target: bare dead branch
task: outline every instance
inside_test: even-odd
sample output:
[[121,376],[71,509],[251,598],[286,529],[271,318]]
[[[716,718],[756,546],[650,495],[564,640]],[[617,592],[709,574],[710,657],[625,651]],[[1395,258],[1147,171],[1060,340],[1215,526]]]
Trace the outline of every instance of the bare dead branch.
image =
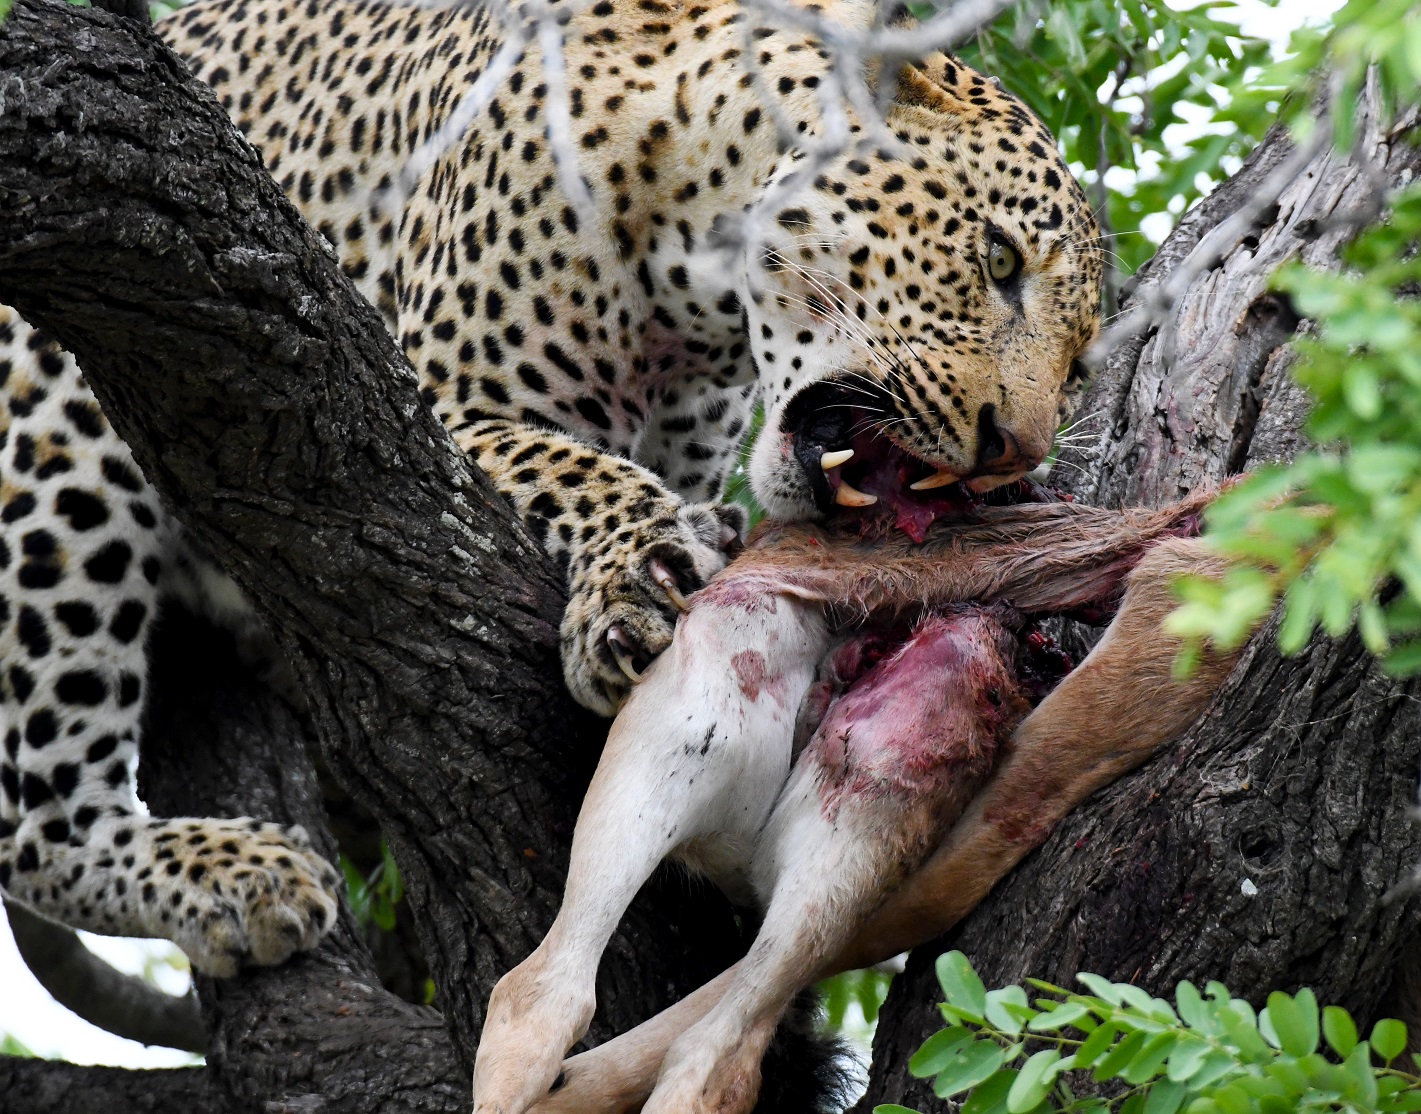
[[1295,150],[1262,181],[1256,191],[1247,197],[1229,218],[1209,230],[1164,282],[1140,289],[1126,311],[1100,336],[1084,358],[1091,371],[1099,370],[1108,356],[1126,339],[1153,327],[1160,329],[1160,344],[1166,352],[1173,352],[1175,311],[1184,295],[1199,277],[1216,266],[1222,256],[1240,242],[1318,154],[1330,145],[1331,128],[1320,128],[1308,144]]

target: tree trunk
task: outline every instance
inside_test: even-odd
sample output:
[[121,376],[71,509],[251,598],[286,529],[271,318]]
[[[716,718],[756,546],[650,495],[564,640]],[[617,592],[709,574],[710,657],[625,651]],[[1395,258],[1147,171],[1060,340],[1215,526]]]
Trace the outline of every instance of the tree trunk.
[[[202,988],[216,1075],[243,1109],[319,1092],[343,1110],[454,1108],[464,1102],[484,1002],[494,980],[539,942],[559,904],[573,821],[606,725],[575,707],[561,685],[556,638],[563,597],[549,562],[419,399],[414,377],[393,339],[238,135],[211,94],[141,24],[50,0],[25,0],[0,28],[0,297],[75,353],[103,407],[166,504],[253,600],[296,671],[323,754],[338,779],[381,823],[401,867],[452,1044],[433,1013],[404,1006],[379,990],[365,950],[346,925],[311,958]],[[207,652],[190,637],[153,678],[155,729],[145,750],[148,799],[156,810],[302,819],[313,832],[323,828],[295,718],[239,679],[190,668]],[[739,954],[739,932],[722,897],[675,882],[650,887],[607,952],[595,1038],[628,1028],[719,971]],[[44,1109],[41,1091],[17,1089],[74,1068],[0,1061],[7,1110]],[[347,1086],[314,1062],[348,1059]]]
[[[869,1090],[857,1111],[891,1100],[929,1112],[949,1107],[906,1071],[910,1054],[941,1025],[933,960],[948,947],[964,950],[990,988],[1033,976],[1070,986],[1077,971],[1095,972],[1169,997],[1178,981],[1218,979],[1260,1007],[1270,990],[1312,986],[1322,1002],[1342,1004],[1365,1020],[1384,1007],[1399,959],[1417,935],[1419,903],[1386,896],[1421,861],[1421,832],[1411,820],[1421,743],[1421,683],[1391,681],[1375,666],[1357,638],[1318,639],[1299,657],[1280,658],[1271,622],[1257,636],[1211,709],[1181,740],[1080,808],[954,932],[913,952],[880,1017]],[[1054,479],[1085,501],[1107,505],[1158,504],[1261,463],[1286,459],[1300,447],[1308,400],[1287,372],[1292,358],[1286,343],[1300,323],[1287,302],[1266,289],[1271,270],[1290,257],[1329,268],[1376,186],[1392,187],[1421,167],[1421,154],[1401,131],[1380,128],[1375,101],[1364,97],[1354,161],[1321,155],[1295,180],[1263,223],[1199,274],[1178,306],[1173,349],[1153,327],[1117,348],[1081,403],[1096,438],[1084,451],[1068,452]],[[1135,298],[1183,263],[1203,235],[1235,211],[1291,150],[1286,137],[1275,130],[1235,176],[1189,215],[1138,277]]]
[[[209,1072],[135,1073],[0,1058],[5,1111],[460,1110],[487,989],[540,939],[558,904],[573,820],[604,726],[571,705],[559,681],[556,634],[562,599],[548,562],[422,404],[400,351],[201,86],[140,25],[50,0],[22,0],[0,33],[0,296],[75,352],[104,407],[168,505],[255,601],[295,668],[311,707],[300,715],[242,669],[223,639],[180,613],[167,615],[156,638],[143,791],[156,811],[250,814],[303,823],[331,854],[306,745],[315,737],[336,777],[379,820],[397,854],[444,1016],[384,993],[348,914],[318,951],[279,968],[198,986],[210,1032]],[[1411,905],[1376,900],[1418,850],[1399,808],[1410,797],[1417,733],[1410,691],[1372,673],[1360,648],[1347,641],[1283,663],[1262,644],[1251,652],[1211,717],[1176,749],[1075,816],[958,933],[991,982],[1089,967],[1162,987],[1185,974],[1223,975],[1244,993],[1306,980],[1330,999],[1369,1009],[1412,922]],[[1287,308],[1263,293],[1260,275],[1281,250],[1330,259],[1340,234],[1326,225],[1347,182],[1320,167],[1274,224],[1204,277],[1183,310],[1179,349],[1200,359],[1162,359],[1144,339],[1116,355],[1086,404],[1111,418],[1081,493],[1108,502],[1155,500],[1296,444],[1302,402],[1275,350],[1292,328]],[[741,946],[724,901],[676,882],[643,896],[614,942],[604,965],[597,1038],[626,1028],[722,968]],[[900,1096],[905,1053],[925,1035],[934,995],[915,963],[884,1015],[874,1093]],[[1275,138],[1174,236],[1148,274],[1161,277],[1280,152]],[[1356,741],[1365,730],[1377,740],[1336,763],[1321,739]],[[1162,805],[1172,792],[1197,804],[1187,817]],[[1410,155],[1377,142],[1394,174]],[[1047,884],[1042,863],[1066,867]],[[1244,870],[1260,893],[1239,892]]]

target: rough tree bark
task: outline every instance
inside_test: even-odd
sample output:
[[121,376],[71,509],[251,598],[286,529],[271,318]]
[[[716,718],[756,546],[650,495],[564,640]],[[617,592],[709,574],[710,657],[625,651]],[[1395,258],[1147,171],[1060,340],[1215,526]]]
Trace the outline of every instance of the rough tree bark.
[[[484,999],[495,978],[537,944],[557,908],[574,814],[605,729],[564,695],[557,661],[558,581],[501,499],[452,444],[417,396],[414,376],[378,317],[342,275],[325,243],[302,222],[211,96],[144,27],[102,13],[44,1],[16,5],[0,34],[0,296],[77,355],[105,410],[168,505],[249,594],[292,662],[329,765],[385,830],[402,870],[453,1041],[439,1049],[448,1071],[427,1091],[393,1071],[341,1095],[340,1109],[453,1108],[444,1085],[464,1096]],[[415,1018],[376,988],[364,949],[343,932],[308,960],[203,989],[217,1074],[244,1107],[307,1093],[310,1055],[379,1048],[399,1059],[390,1026],[433,1031],[428,1013]],[[604,966],[597,1038],[636,1023],[734,959],[739,933],[722,898],[676,880],[651,892],[618,936]],[[205,784],[180,771],[192,761],[225,759],[222,721],[181,695],[187,718],[170,745],[179,769],[177,810],[284,816],[252,758]],[[7,1109],[18,1110],[18,1077],[62,1073],[57,1066],[3,1064]],[[270,759],[281,773],[303,761],[276,708],[266,722],[289,745]],[[379,1003],[365,1028],[344,1025],[364,992]],[[244,1081],[223,1069],[242,1047]],[[328,970],[346,971],[343,991],[327,985]],[[166,806],[158,783],[148,788],[155,810]],[[288,1022],[307,1009],[305,1030]]]
[[[1271,623],[1256,638],[1208,714],[1175,745],[1080,808],[954,932],[914,952],[881,1013],[869,1092],[856,1110],[892,1100],[929,1112],[950,1107],[906,1071],[909,1056],[941,1023],[933,959],[951,946],[968,953],[990,988],[1033,976],[1069,985],[1077,971],[1091,971],[1168,996],[1178,981],[1218,979],[1260,1007],[1269,990],[1307,986],[1367,1019],[1385,1007],[1398,961],[1418,936],[1420,902],[1385,898],[1421,858],[1421,830],[1410,820],[1421,753],[1421,683],[1386,679],[1356,638],[1315,641],[1303,655],[1286,661],[1275,652]],[[1105,505],[1157,504],[1259,464],[1287,459],[1301,446],[1307,398],[1289,375],[1288,340],[1300,324],[1288,303],[1267,290],[1268,274],[1288,258],[1331,268],[1358,215],[1374,214],[1376,187],[1392,187],[1421,169],[1421,151],[1410,142],[1411,127],[1384,129],[1371,96],[1363,96],[1356,153],[1350,162],[1322,155],[1283,193],[1275,212],[1197,276],[1180,305],[1172,350],[1150,329],[1117,348],[1083,401],[1080,413],[1093,416],[1095,443],[1067,454],[1055,480],[1084,500]],[[1137,287],[1162,283],[1208,230],[1227,218],[1292,149],[1275,130],[1234,177],[1188,216],[1138,278]]]

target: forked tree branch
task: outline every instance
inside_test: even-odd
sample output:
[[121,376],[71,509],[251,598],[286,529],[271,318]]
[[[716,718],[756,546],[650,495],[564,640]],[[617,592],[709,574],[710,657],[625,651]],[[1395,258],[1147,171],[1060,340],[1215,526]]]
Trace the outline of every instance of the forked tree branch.
[[[1282,659],[1272,623],[1256,638],[1208,714],[1154,761],[1104,790],[1074,813],[947,938],[916,950],[881,1015],[870,1091],[858,1111],[889,1100],[934,1113],[947,1107],[907,1071],[910,1055],[940,1023],[930,1004],[939,997],[932,962],[948,946],[967,951],[990,987],[1034,976],[1070,986],[1077,971],[1093,971],[1169,998],[1178,980],[1219,980],[1260,1008],[1271,990],[1311,986],[1323,1002],[1345,1005],[1363,1021],[1409,1005],[1390,996],[1393,975],[1421,941],[1421,900],[1388,897],[1421,856],[1421,831],[1411,818],[1421,746],[1421,682],[1387,678],[1357,637],[1315,640],[1298,658]],[[1386,120],[1373,88],[1358,99],[1359,163],[1318,148],[1304,161],[1279,130],[1269,135],[1236,175],[1190,213],[1143,271],[1135,296],[1164,309],[1176,323],[1172,338],[1161,336],[1150,314],[1130,317],[1136,330],[1112,354],[1080,406],[1099,420],[1093,440],[1067,449],[1053,479],[1085,501],[1109,506],[1159,504],[1264,463],[1286,459],[1301,447],[1309,400],[1289,373],[1297,315],[1269,287],[1270,274],[1286,259],[1336,269],[1339,249],[1379,193],[1421,172],[1421,151]]]
[[[420,400],[400,350],[230,126],[216,102],[139,26],[49,0],[23,0],[0,33],[0,298],[74,350],[109,415],[168,504],[254,599],[294,661],[330,766],[385,827],[403,871],[447,1019],[384,995],[348,922],[315,954],[281,969],[201,987],[211,1036],[210,1073],[127,1074],[0,1060],[7,1110],[458,1110],[488,986],[542,937],[559,899],[572,821],[602,728],[570,705],[558,679],[556,634],[562,596],[550,568],[485,480],[453,447]],[[251,812],[321,827],[299,720],[235,675],[196,666],[189,648],[211,637],[168,627],[180,648],[158,658],[145,794],[156,811]],[[610,950],[599,997],[607,1006],[596,1035],[627,1027],[719,969],[735,954],[739,936],[721,900],[672,886],[644,900]],[[1100,393],[1120,423],[1098,443],[1093,473],[1107,472],[1136,400]],[[1130,469],[1137,487],[1181,482],[1165,460],[1146,460]],[[1110,362],[1106,386],[1147,361],[1143,337]],[[1200,216],[1163,250],[1155,273],[1165,275],[1185,239],[1209,227]],[[875,29],[874,48],[892,53],[896,31]],[[1276,376],[1267,398],[1293,405]]]

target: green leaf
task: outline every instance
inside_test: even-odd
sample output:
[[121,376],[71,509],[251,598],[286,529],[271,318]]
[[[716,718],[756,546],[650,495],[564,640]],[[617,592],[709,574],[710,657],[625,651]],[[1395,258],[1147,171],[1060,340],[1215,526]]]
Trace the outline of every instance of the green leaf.
[[1019,1073],[1017,1069],[1005,1068],[995,1073],[975,1088],[962,1107],[961,1114],[1007,1114],[1007,1097],[1013,1084]]
[[1076,977],[1078,981],[1084,984],[1094,994],[1112,1005],[1119,1005],[1122,1001],[1122,995],[1115,984],[1097,975],[1090,973],[1078,973]]
[[[35,1058],[35,1053],[10,1033],[0,1034],[0,1056],[7,1056],[19,1058]],[[3,18],[4,11],[9,0],[0,0],[0,18]]]
[[[1311,990],[1304,987],[1295,997],[1276,991],[1269,995],[1266,1013],[1281,1049],[1290,1055],[1301,1057],[1316,1051],[1319,1033],[1319,1020],[1316,999]],[[1264,1029],[1264,1019],[1260,1016],[1260,1030]]]
[[1167,1076],[1169,1080],[1182,1083],[1198,1072],[1212,1048],[1205,1040],[1182,1038],[1171,1050],[1168,1057]]
[[933,1089],[939,1097],[945,1098],[953,1096],[977,1086],[1001,1069],[1007,1057],[1007,1052],[1000,1045],[988,1040],[978,1040],[958,1048],[950,1061],[937,1076]]
[[915,1111],[897,1104],[881,1104],[874,1108],[873,1114],[919,1114]]
[[1028,1058],[1010,1088],[1007,1098],[1007,1108],[1010,1114],[1026,1114],[1042,1102],[1050,1090],[1061,1055],[1057,1049],[1043,1049]]
[[1248,1095],[1243,1089],[1235,1084],[1231,1083],[1213,1091],[1211,1096],[1218,1110],[1223,1114],[1251,1114],[1251,1108],[1252,1104]]
[[956,1026],[936,1033],[929,1037],[910,1059],[909,1072],[917,1078],[927,1078],[935,1075],[947,1065],[956,1051],[962,1046],[975,1040],[973,1033],[964,1027]]
[[1150,1080],[1160,1073],[1167,1058],[1180,1039],[1177,1029],[1152,1034],[1129,1064],[1119,1074],[1126,1082],[1137,1086]]
[[1358,1033],[1352,1017],[1345,1009],[1335,1006],[1328,1006],[1322,1012],[1322,1029],[1329,1047],[1340,1056],[1345,1057],[1358,1045]]
[[1273,1054],[1269,1044],[1260,1036],[1258,1019],[1247,1002],[1235,998],[1223,1004],[1218,1016],[1227,1036],[1238,1048],[1241,1055],[1246,1059],[1261,1062],[1271,1059]]
[[1058,1005],[1050,1011],[1041,1013],[1029,1022],[1027,1027],[1033,1031],[1056,1031],[1066,1027],[1090,1015],[1090,1009],[1081,1002],[1065,1002]]
[[1346,1057],[1339,1073],[1345,1078],[1344,1092],[1353,1102],[1364,1108],[1375,1107],[1378,1096],[1378,1080],[1372,1068],[1368,1045],[1356,1044],[1350,1054]]
[[1143,1114],[1175,1114],[1181,1105],[1189,1090],[1183,1082],[1165,1081],[1152,1086],[1146,1098]]
[[1001,1032],[1014,1035],[1020,1032],[1026,1020],[1037,1012],[1028,1004],[1025,990],[1019,986],[1013,985],[989,992],[986,996],[985,1016],[988,1023]]
[[1407,1028],[1401,1021],[1393,1019],[1382,1019],[1375,1023],[1369,1038],[1370,1046],[1384,1062],[1389,1062],[1401,1054],[1405,1049],[1407,1038]]
[[1090,1067],[1110,1048],[1119,1031],[1113,1022],[1106,1022],[1095,1029],[1077,1049],[1074,1055],[1076,1066],[1081,1068]]
[[370,904],[370,915],[373,922],[379,929],[385,932],[393,932],[396,922],[396,912],[394,907],[385,901],[375,901]]
[[1210,1054],[1189,1081],[1192,1090],[1199,1091],[1227,1075],[1239,1070],[1239,1062],[1234,1056],[1222,1051],[1215,1051]]
[[1115,1046],[1096,1066],[1092,1077],[1098,1082],[1116,1077],[1121,1071],[1135,1056],[1144,1045],[1149,1035],[1141,1031],[1135,1031],[1124,1036]]
[[1123,983],[1115,985],[1123,1003],[1148,1015],[1152,1011],[1153,1000],[1149,994],[1141,988],[1130,984]]
[[1176,989],[1176,1002],[1180,1016],[1191,1027],[1197,1029],[1205,1028],[1208,1010],[1197,988],[1188,980],[1180,982]]
[[985,988],[970,962],[962,952],[954,950],[939,957],[936,963],[936,973],[947,1003],[978,1023],[985,1021],[986,995]]

